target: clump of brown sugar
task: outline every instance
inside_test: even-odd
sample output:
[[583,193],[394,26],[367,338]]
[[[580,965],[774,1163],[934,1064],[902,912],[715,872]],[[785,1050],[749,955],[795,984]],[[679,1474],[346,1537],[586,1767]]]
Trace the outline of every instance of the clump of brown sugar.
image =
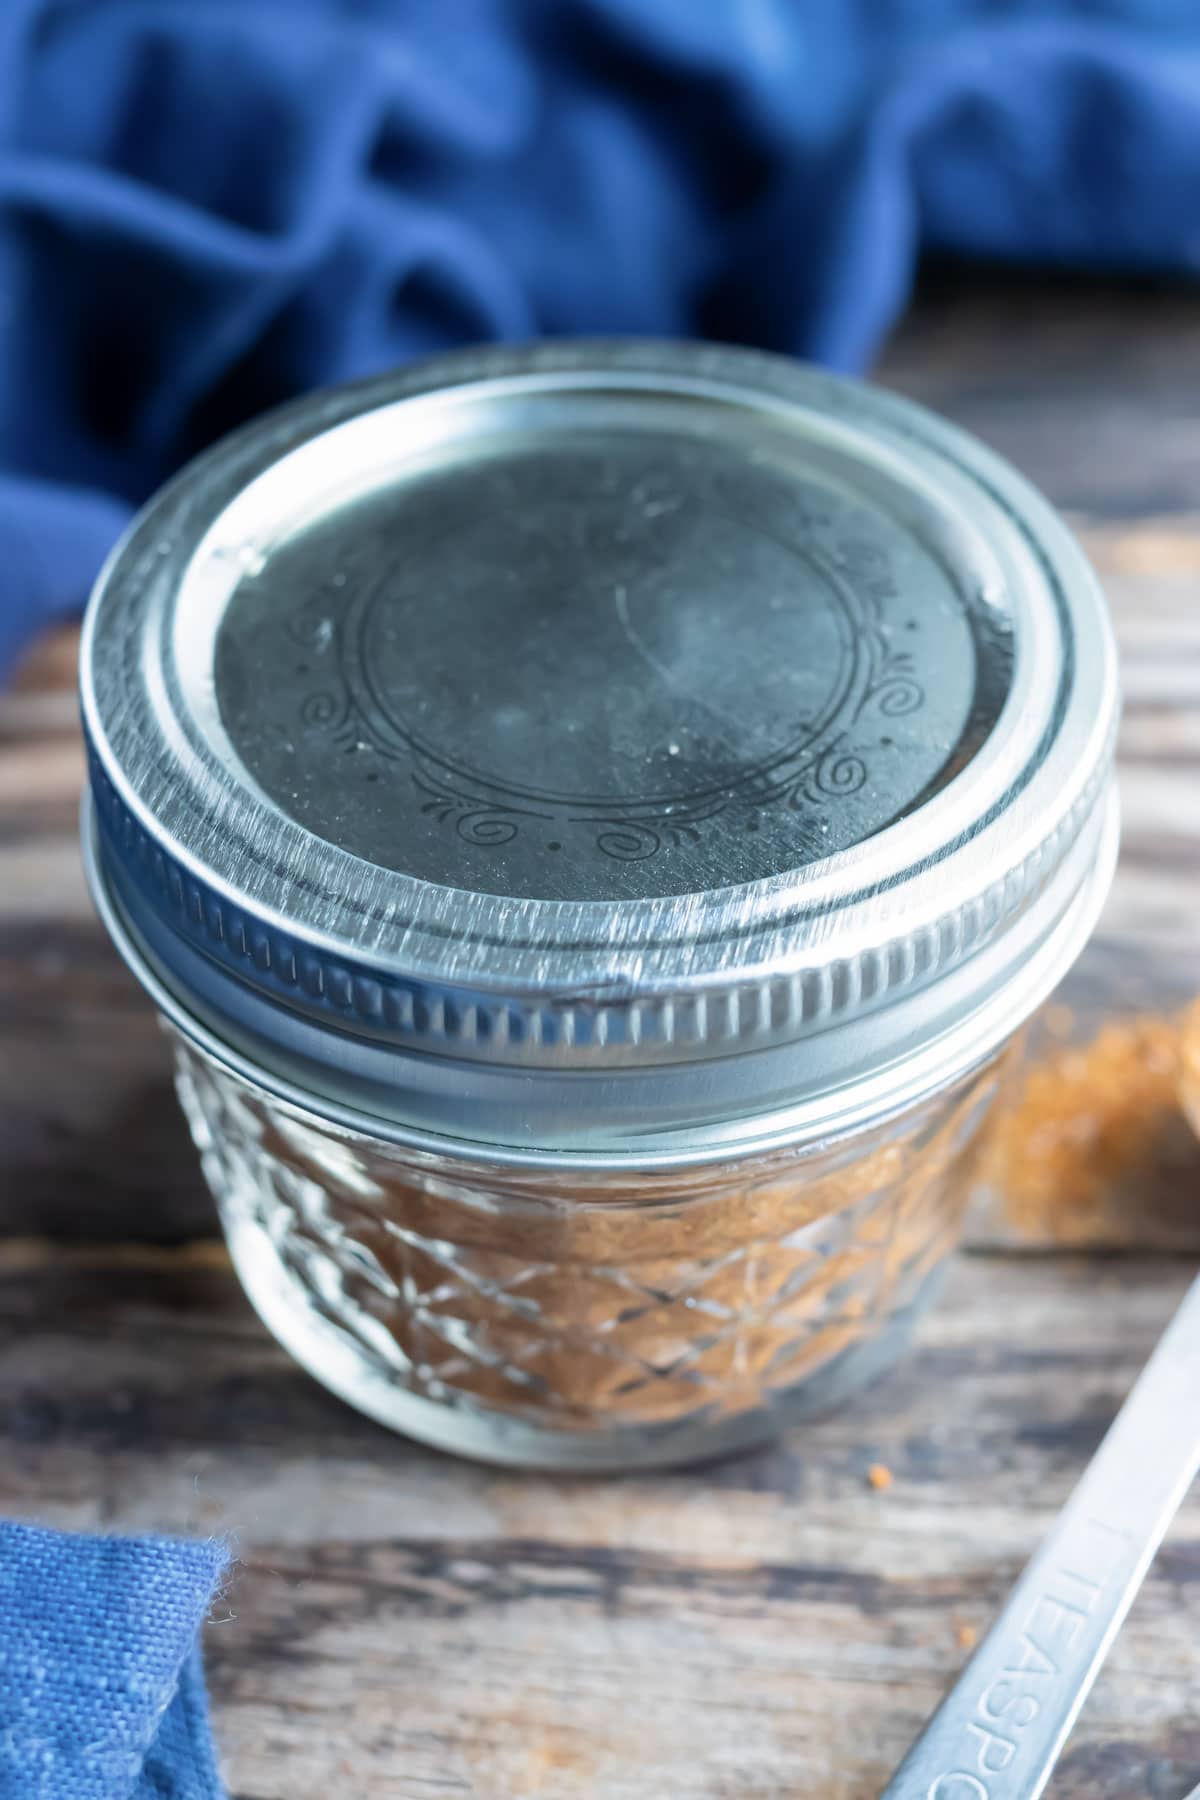
[[[1185,1064],[1185,1025],[1178,1016],[1142,1014],[1109,1021],[1084,1044],[1059,1043],[1028,1069],[1014,1096],[998,1113],[984,1162],[983,1183],[997,1195],[1006,1222],[1022,1237],[1074,1245],[1131,1241],[1148,1215],[1169,1223],[1173,1195],[1192,1188],[1200,1157],[1182,1110],[1180,1093]],[[1065,1037],[1074,1025],[1070,1013],[1055,1007],[1043,1021],[1051,1041]],[[1197,1095],[1200,1100],[1200,1043],[1194,1050]]]

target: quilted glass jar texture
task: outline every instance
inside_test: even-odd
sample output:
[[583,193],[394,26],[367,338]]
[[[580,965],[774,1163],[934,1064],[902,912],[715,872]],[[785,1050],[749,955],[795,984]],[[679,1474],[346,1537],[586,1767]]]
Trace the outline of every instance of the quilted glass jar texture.
[[149,505],[100,579],[86,620],[80,682],[92,777],[83,835],[94,894],[111,934],[171,1029],[182,1096],[242,1281],[269,1328],[317,1377],[366,1412],[427,1442],[512,1463],[616,1469],[714,1454],[832,1405],[888,1363],[930,1293],[959,1226],[980,1133],[1010,1043],[1086,941],[1112,875],[1117,825],[1110,773],[1118,694],[1111,631],[1094,576],[1064,525],[1015,472],[948,425],[890,396],[782,360],[708,345],[565,343],[469,351],[299,402],[244,429],[194,464]]
[[177,1086],[243,1282],[290,1349],[319,1375],[336,1366],[343,1394],[386,1423],[441,1443],[527,1464],[636,1467],[759,1441],[787,1421],[827,1407],[883,1365],[909,1334],[956,1240],[986,1117],[1001,1075],[995,1063],[906,1116],[823,1152],[788,1150],[699,1171],[633,1177],[565,1169],[542,1175],[421,1156],[331,1127],[238,1079],[176,1038]]

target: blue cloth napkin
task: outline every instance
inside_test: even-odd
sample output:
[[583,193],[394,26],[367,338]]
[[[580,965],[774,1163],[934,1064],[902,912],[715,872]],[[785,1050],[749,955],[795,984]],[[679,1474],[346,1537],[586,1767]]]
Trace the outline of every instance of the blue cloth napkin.
[[0,1800],[220,1800],[223,1792],[213,1757],[197,1638],[227,1563],[226,1551],[214,1542],[78,1537],[11,1523],[0,1525]]
[[1186,0],[494,0],[2,0],[0,33],[0,673],[38,622],[78,606],[128,513],[186,456],[236,421],[290,395],[460,341],[554,333],[682,333],[751,341],[854,369],[865,364],[905,300],[921,248],[1090,268],[1195,272],[1200,265],[1200,8]]

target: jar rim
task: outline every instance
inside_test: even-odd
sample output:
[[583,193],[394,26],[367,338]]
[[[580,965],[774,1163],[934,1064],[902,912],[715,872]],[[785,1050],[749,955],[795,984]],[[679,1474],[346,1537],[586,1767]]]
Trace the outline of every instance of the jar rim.
[[891,1059],[867,1078],[805,1094],[784,1065],[774,1076],[775,1105],[762,1108],[759,1081],[679,1117],[670,1117],[670,1098],[652,1089],[636,1110],[613,1106],[611,1129],[601,1130],[576,1077],[566,1083],[547,1071],[541,1092],[517,1098],[506,1071],[486,1073],[469,1109],[454,1086],[418,1096],[413,1093],[414,1072],[438,1067],[436,1059],[418,1057],[366,1077],[360,1070],[340,1070],[324,1045],[313,1055],[285,1053],[276,1039],[207,1009],[154,955],[111,886],[90,796],[83,797],[84,866],[95,905],[119,952],[168,1025],[211,1061],[275,1100],[361,1138],[388,1142],[417,1154],[513,1168],[627,1172],[680,1170],[823,1146],[884,1125],[958,1084],[1001,1052],[1053,990],[1094,927],[1110,885],[1118,844],[1117,796],[1110,789],[1100,836],[1074,906],[1047,939],[1031,938],[1020,984],[1004,979],[984,1003],[968,1009],[941,1038],[913,1053],[903,1020],[894,1035]]

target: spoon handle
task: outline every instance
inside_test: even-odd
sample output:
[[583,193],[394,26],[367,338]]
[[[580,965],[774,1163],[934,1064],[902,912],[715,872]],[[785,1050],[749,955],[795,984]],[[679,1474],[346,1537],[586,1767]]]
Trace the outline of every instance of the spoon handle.
[[1050,1533],[1028,1565],[978,1650],[889,1783],[881,1800],[1037,1800],[1170,1522],[1200,1467],[1200,1285],[1196,1279]]

